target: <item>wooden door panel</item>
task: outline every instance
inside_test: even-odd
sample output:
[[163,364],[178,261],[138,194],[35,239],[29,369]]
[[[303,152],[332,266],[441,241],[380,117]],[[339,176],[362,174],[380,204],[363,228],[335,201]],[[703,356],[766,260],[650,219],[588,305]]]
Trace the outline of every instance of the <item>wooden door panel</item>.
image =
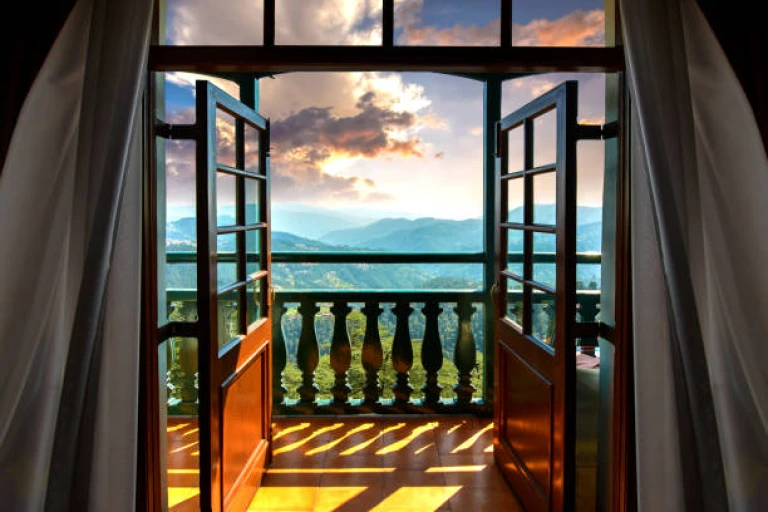
[[246,500],[250,500],[258,485],[266,462],[268,437],[264,420],[265,398],[264,393],[266,377],[269,373],[269,361],[268,344],[263,344],[261,350],[255,353],[235,375],[221,386],[222,424],[222,458],[223,490],[225,498],[225,510],[242,508],[235,505],[239,494]]
[[505,347],[502,352],[503,364],[508,375],[515,375],[515,379],[509,379],[504,393],[505,401],[503,424],[504,440],[520,461],[521,468],[529,475],[541,494],[548,499],[551,473],[552,437],[551,427],[553,420],[553,384],[536,371],[511,349]]
[[519,335],[516,329],[510,325],[507,321],[502,320],[500,326],[497,326],[497,332],[502,333],[498,341],[510,349],[514,351],[534,369],[545,378],[551,381],[553,378],[552,351],[538,343]]

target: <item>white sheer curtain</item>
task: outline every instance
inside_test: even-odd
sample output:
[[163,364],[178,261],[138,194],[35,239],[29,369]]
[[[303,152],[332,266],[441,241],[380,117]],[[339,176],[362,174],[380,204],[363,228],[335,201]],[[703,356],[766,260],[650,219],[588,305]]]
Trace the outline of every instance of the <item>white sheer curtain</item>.
[[620,0],[633,104],[632,172],[633,253],[635,330],[638,496],[641,511],[711,510],[768,511],[768,257],[768,162],[751,108],[708,23],[693,0]]
[[79,0],[58,36],[22,108],[0,179],[0,409],[0,507],[4,510],[134,510],[138,367],[142,140],[140,107],[152,5],[151,0]]

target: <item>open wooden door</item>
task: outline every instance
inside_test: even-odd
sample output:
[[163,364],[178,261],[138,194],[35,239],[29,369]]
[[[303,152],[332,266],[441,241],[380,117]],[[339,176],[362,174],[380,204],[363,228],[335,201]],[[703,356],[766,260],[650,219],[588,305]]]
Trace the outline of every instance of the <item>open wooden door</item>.
[[240,511],[246,509],[259,484],[269,455],[271,420],[271,329],[269,308],[270,286],[268,177],[269,161],[269,124],[266,119],[206,81],[198,81],[196,87],[197,217],[200,354],[199,370],[201,510],[224,511]]
[[[494,444],[497,463],[527,511],[573,511],[575,421],[576,213],[577,82],[568,81],[504,118],[497,126],[497,185],[500,192],[498,277],[496,302],[495,389],[496,402]],[[541,196],[554,198],[555,208],[542,201]],[[535,144],[550,145],[550,151],[541,152]],[[540,128],[547,131],[546,137],[535,132]],[[539,153],[549,153],[543,162]]]

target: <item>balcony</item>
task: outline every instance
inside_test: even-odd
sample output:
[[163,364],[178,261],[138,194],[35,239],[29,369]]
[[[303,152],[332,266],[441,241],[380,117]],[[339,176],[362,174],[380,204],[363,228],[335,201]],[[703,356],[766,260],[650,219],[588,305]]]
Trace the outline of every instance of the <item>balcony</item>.
[[[489,342],[492,324],[490,290],[299,290],[277,291],[273,299],[273,397],[275,414],[355,414],[362,413],[467,414],[490,415],[492,408],[486,399],[493,384],[490,378],[493,344]],[[169,378],[170,414],[192,414],[196,412],[196,343],[173,339],[169,346],[169,367],[177,369]],[[195,289],[169,289],[166,296],[170,319],[190,321],[197,317]],[[576,297],[580,322],[593,322],[599,320],[600,290],[579,290]],[[554,325],[554,310],[540,297],[534,294],[534,304],[544,325]],[[168,266],[195,263],[195,253],[168,252]],[[578,351],[595,356],[596,339],[581,338],[577,341]],[[577,265],[601,265],[600,254],[577,254]],[[219,301],[219,319],[226,323],[234,304]],[[507,301],[511,311],[522,301],[522,292],[509,291]],[[535,254],[535,263],[555,264],[555,254]],[[522,262],[522,254],[509,254],[509,263]],[[272,261],[296,260],[275,252]],[[227,261],[227,254],[220,256],[220,261]]]

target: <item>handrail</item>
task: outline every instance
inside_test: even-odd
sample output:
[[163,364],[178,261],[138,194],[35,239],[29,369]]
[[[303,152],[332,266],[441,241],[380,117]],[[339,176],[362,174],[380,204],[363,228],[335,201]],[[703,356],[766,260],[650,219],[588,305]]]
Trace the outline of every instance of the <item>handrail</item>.
[[[272,251],[272,263],[485,263],[485,257],[483,253],[420,253],[356,252],[296,251]],[[195,263],[198,255],[193,251],[168,251],[165,256],[168,264],[183,263]],[[581,252],[576,255],[576,264],[600,264],[602,260],[601,253],[589,252]],[[533,254],[533,263],[556,263],[556,254],[551,252]],[[218,259],[223,262],[236,262],[236,255],[233,251],[219,254]],[[512,263],[523,263],[523,253],[509,253],[506,261]]]

